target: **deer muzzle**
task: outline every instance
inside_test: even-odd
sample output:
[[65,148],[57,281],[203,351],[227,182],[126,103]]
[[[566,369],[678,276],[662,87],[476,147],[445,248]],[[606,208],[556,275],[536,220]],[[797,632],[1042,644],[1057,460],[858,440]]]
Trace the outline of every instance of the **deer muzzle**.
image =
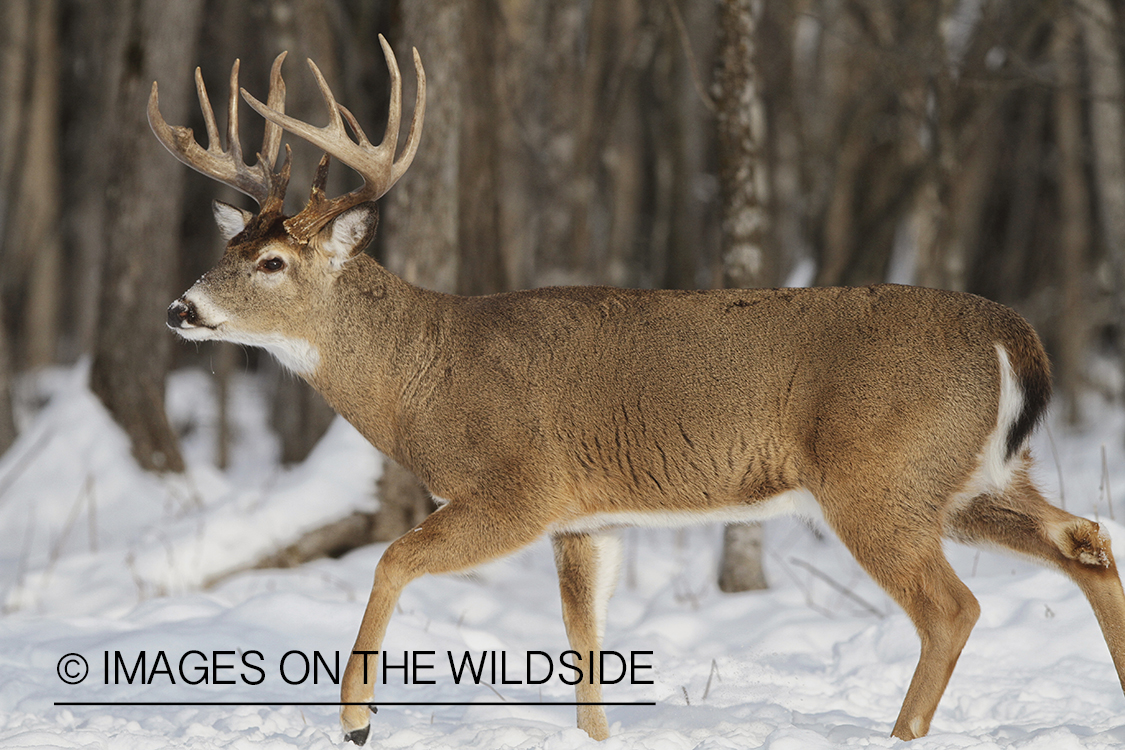
[[189,301],[182,298],[173,302],[169,307],[167,311],[167,325],[174,330],[199,326],[199,318],[195,305]]

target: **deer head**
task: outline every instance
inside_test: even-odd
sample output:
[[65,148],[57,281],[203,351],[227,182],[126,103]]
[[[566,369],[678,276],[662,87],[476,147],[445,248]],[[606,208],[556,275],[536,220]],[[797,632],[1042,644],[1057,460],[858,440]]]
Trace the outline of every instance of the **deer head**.
[[[413,54],[418,83],[416,102],[408,138],[401,154],[395,159],[401,112],[401,76],[391,46],[379,35],[392,80],[387,128],[380,144],[372,144],[350,111],[337,102],[318,67],[308,60],[330,115],[328,125],[317,128],[284,114],[285,85],[280,72],[286,53],[280,54],[273,63],[266,105],[238,86],[239,63],[236,59],[231,71],[226,145],[224,149],[200,70],[196,69],[196,85],[209,140],[206,150],[197,143],[190,128],[168,125],[159,112],[158,87],[154,81],[148,108],[149,125],[166,148],[186,165],[253,198],[260,208],[256,214],[216,200],[213,213],[227,246],[223,259],[168,308],[168,326],[187,340],[223,340],[267,348],[291,369],[305,376],[316,369],[319,357],[309,328],[317,319],[314,309],[350,260],[373,238],[378,216],[375,202],[395,184],[413,161],[420,139],[425,107],[425,74],[416,48]],[[325,150],[305,208],[292,217],[284,216],[283,204],[290,174],[291,153],[287,145],[283,164],[276,166],[283,129]],[[262,147],[253,166],[245,164],[238,134],[238,91],[266,121]],[[331,155],[361,174],[364,185],[344,195],[328,199],[325,190]],[[345,131],[345,119],[356,140]]]

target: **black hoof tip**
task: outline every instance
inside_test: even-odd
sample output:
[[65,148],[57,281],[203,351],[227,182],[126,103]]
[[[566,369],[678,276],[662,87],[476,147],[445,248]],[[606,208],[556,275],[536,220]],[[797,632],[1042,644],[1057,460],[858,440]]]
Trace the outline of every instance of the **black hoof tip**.
[[345,740],[353,743],[358,746],[363,746],[367,741],[370,729],[370,725],[350,731],[345,734]]

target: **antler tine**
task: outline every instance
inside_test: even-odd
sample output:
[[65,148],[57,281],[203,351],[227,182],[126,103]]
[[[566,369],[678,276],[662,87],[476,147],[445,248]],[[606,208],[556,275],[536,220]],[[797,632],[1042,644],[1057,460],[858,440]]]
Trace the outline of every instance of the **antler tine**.
[[[161,143],[180,161],[190,167],[251,197],[264,209],[268,203],[271,208],[280,208],[287,181],[284,174],[274,175],[273,168],[280,143],[280,129],[267,125],[263,146],[258,162],[252,167],[245,164],[238,135],[238,75],[240,63],[236,60],[231,70],[227,136],[228,146],[224,150],[201,72],[197,67],[195,76],[197,92],[208,136],[208,146],[205,150],[197,143],[192,128],[168,125],[159,111],[158,84],[153,83],[148,109],[150,126]],[[284,107],[284,85],[280,77],[280,61],[284,59],[284,52],[275,62],[269,101],[280,110]]]
[[338,105],[341,112],[348,123],[349,126],[355,134],[360,145],[363,146],[370,146],[370,142],[362,128],[352,113],[344,105]]
[[417,80],[417,90],[415,107],[406,143],[400,156],[393,166],[394,171],[392,180],[396,182],[409,167],[413,160],[419,147],[425,109],[426,77],[417,48],[412,48]]
[[388,110],[388,120],[384,136],[378,147],[378,151],[383,152],[389,145],[392,161],[399,134],[402,100],[401,87],[402,81],[397,61],[389,44],[381,33],[379,39],[388,67],[390,78],[390,100]]
[[332,92],[326,80],[318,67],[312,59],[307,59],[307,63],[315,78],[326,107],[330,120],[325,130],[342,137],[346,137],[338,105]]
[[[267,104],[271,109],[283,113],[285,105],[286,89],[284,81],[281,75],[281,67],[287,56],[287,51],[283,51],[275,59],[271,67],[270,86]],[[263,139],[263,149],[258,158],[265,161],[270,170],[274,167],[280,147],[283,129],[267,119]],[[232,98],[237,97],[236,88],[232,86],[231,93]]]
[[[238,102],[237,96],[240,61],[237,57],[231,69],[228,97],[228,114],[227,143],[231,159],[235,166],[244,163],[239,135]],[[208,129],[209,137],[214,128],[213,116],[210,112],[209,98],[207,98],[208,103],[205,109],[205,118],[208,122]],[[205,94],[202,76],[198,66],[196,72],[197,83],[200,92],[201,104],[204,100]],[[211,144],[218,143],[217,137],[209,141],[209,149]]]
[[[194,76],[196,87],[197,97],[199,101],[204,119],[205,127],[208,137],[208,150],[215,148],[221,148],[221,142],[213,111],[202,75],[201,69],[196,67]],[[238,60],[236,60],[231,74],[237,77]]]
[[[401,111],[401,77],[393,51],[381,34],[380,39],[391,75],[391,96],[387,130],[379,146],[372,145],[351,112],[337,102],[319,68],[309,59],[309,64],[317,83],[329,114],[329,123],[323,127],[316,127],[289,116],[269,105],[264,105],[243,88],[242,95],[252,108],[267,120],[318,147],[358,172],[364,179],[363,186],[345,195],[329,200],[315,189],[309,203],[303,211],[285,222],[293,236],[307,237],[346,209],[363,202],[375,200],[384,195],[405,172],[417,150],[424,116],[425,100],[425,75],[418,52],[414,50],[415,69],[418,77],[418,92],[408,140],[401,157],[396,162],[395,157]],[[357,139],[352,139],[344,127],[345,118]]]

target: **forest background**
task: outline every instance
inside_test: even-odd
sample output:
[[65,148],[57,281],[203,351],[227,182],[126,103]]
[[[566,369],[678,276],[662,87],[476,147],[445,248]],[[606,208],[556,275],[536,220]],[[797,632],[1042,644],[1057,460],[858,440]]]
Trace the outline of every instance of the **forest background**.
[[[1052,354],[1061,409],[1078,423],[1082,394],[1093,389],[1120,401],[1125,338],[1125,10],[1108,0],[125,0],[3,0],[0,14],[0,455],[17,435],[20,380],[48,366],[90,359],[91,387],[130,436],[138,463],[156,473],[183,471],[177,435],[164,413],[163,388],[170,370],[192,366],[213,372],[220,408],[215,463],[225,466],[231,438],[225,425],[232,372],[253,372],[270,397],[284,462],[301,462],[327,428],[332,414],[318,396],[262,353],[222,344],[183,346],[165,329],[165,307],[218,258],[221,247],[209,210],[214,196],[249,207],[242,198],[175,162],[150,133],[144,112],[151,85],[158,79],[164,116],[204,134],[191,77],[198,64],[215,103],[225,100],[230,64],[240,57],[242,86],[263,93],[273,57],[287,49],[288,113],[318,125],[326,118],[303,58],[315,59],[338,96],[374,136],[385,122],[388,77],[376,34],[385,33],[403,61],[415,45],[426,67],[429,93],[422,146],[409,173],[382,202],[382,226],[369,252],[412,283],[467,295],[562,283],[683,288],[900,282],[974,292],[1013,306],[1035,324]],[[381,512],[335,528],[317,549],[331,552],[399,534],[430,509],[428,497],[404,470],[388,467],[380,480]],[[293,186],[309,184],[317,153],[296,141]],[[248,152],[257,148],[261,123],[243,108],[242,139]],[[355,176],[335,170],[336,190],[350,189]],[[413,102],[413,75],[406,66],[404,101]]]

